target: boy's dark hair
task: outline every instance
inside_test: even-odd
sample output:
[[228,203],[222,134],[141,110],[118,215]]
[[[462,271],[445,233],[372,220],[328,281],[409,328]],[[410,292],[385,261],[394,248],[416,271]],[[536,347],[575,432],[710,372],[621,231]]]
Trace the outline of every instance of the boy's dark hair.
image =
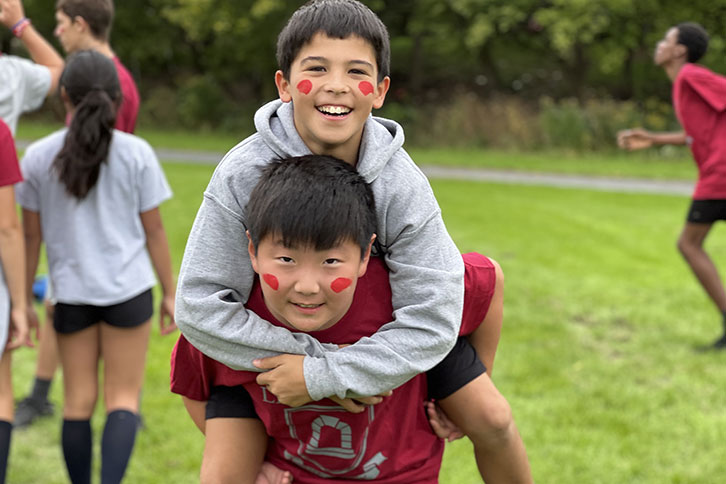
[[79,199],[83,199],[95,185],[99,176],[102,162],[106,161],[116,119],[116,111],[121,99],[120,85],[114,63],[103,54],[90,50],[76,52],[69,57],[59,83],[59,89],[64,89],[71,103],[76,108],[65,138],[64,144],[52,164],[69,194]]
[[677,25],[678,35],[678,43],[684,45],[687,49],[687,61],[693,63],[701,59],[706,52],[709,41],[709,37],[706,31],[700,24],[693,22],[684,22]]
[[286,79],[289,79],[291,65],[304,45],[311,41],[314,35],[321,32],[329,37],[343,39],[355,35],[369,42],[375,53],[378,71],[378,83],[390,74],[390,45],[388,32],[385,26],[375,13],[357,0],[311,0],[294,12],[279,35],[277,45],[277,57],[278,65]]
[[275,161],[263,168],[260,179],[251,193],[246,209],[248,231],[255,247],[267,236],[281,237],[283,244],[288,247],[312,246],[317,250],[327,250],[347,240],[352,240],[360,246],[363,255],[376,228],[376,215],[374,199],[371,188],[352,166],[336,158],[322,155],[308,155]]
[[55,10],[60,10],[73,20],[78,16],[82,17],[90,27],[92,35],[97,39],[105,41],[109,40],[110,33],[114,15],[114,5],[112,0],[57,0]]

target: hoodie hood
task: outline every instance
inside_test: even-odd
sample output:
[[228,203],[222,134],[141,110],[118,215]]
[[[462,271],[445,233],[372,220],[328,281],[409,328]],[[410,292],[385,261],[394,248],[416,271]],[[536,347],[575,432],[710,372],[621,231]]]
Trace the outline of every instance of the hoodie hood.
[[[394,121],[377,117],[369,116],[364,127],[356,167],[361,176],[370,184],[377,178],[388,163],[402,147],[404,142],[404,135],[402,127]],[[312,154],[299,135],[295,128],[293,114],[293,103],[284,103],[278,99],[263,105],[256,113],[254,119],[256,130],[269,148],[280,158]]]

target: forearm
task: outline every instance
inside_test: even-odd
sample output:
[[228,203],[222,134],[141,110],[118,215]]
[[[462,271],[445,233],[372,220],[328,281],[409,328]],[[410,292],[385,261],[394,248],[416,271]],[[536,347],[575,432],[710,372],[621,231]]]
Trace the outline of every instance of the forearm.
[[51,83],[49,91],[49,95],[55,92],[57,88],[59,80],[64,68],[64,62],[62,58],[52,46],[31,24],[23,32],[20,38],[34,62],[47,67],[51,74]]
[[28,304],[32,304],[32,286],[36,275],[39,262],[40,250],[42,243],[42,239],[37,236],[30,236],[26,233],[25,238],[26,259],[25,257],[25,275],[26,293]]
[[684,131],[680,131],[678,132],[648,132],[649,136],[654,145],[685,145],[687,141],[687,137]]
[[25,308],[27,303],[26,292],[26,280],[24,263],[25,257],[22,231],[19,225],[11,225],[13,226],[0,228],[0,258],[10,294],[11,304],[12,308]]
[[165,230],[161,227],[147,234],[147,249],[164,295],[175,296],[175,286],[173,280],[172,267],[167,237]]

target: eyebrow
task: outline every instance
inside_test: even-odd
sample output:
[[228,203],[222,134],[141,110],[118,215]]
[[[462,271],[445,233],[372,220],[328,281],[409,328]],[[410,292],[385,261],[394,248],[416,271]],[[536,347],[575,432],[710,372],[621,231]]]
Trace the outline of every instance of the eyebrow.
[[[327,58],[320,56],[309,56],[302,59],[299,63],[304,64],[310,62],[326,62]],[[373,64],[367,61],[354,59],[347,63],[350,64],[363,65],[371,69],[374,67]]]

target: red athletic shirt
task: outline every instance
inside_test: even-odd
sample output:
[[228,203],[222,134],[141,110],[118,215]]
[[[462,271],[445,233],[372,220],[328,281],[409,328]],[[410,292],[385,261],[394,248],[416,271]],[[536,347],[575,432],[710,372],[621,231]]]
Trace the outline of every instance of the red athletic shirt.
[[0,187],[14,184],[22,181],[22,177],[15,148],[15,145],[9,127],[0,118]]
[[701,200],[708,199],[726,199],[726,78],[696,64],[688,63],[681,68],[674,82],[672,94],[675,112],[685,132],[690,139],[690,147],[699,172],[698,181],[694,190],[693,199]]
[[[361,479],[390,484],[419,483],[437,483],[444,444],[431,431],[422,403],[427,399],[426,375],[419,375],[397,389],[380,404],[369,407],[363,414],[351,414],[327,399],[294,409],[281,404],[254,381],[258,373],[233,370],[203,355],[181,336],[172,354],[172,391],[197,400],[207,400],[210,386],[219,385],[230,386],[243,385],[253,399],[255,408],[271,439],[265,460],[293,472],[295,483],[324,484],[333,479],[337,482],[356,482]],[[367,272],[358,282],[353,302],[345,316],[331,328],[314,333],[319,341],[339,344],[352,343],[375,332],[392,318],[391,294],[387,269],[379,258],[371,258]],[[462,331],[470,331],[478,326],[486,315],[494,290],[495,276],[491,261],[478,254],[468,254],[464,256],[467,275]],[[256,280],[246,307],[276,325],[280,325],[265,307],[260,286]]]
[[120,83],[123,100],[117,116],[115,128],[128,133],[134,133],[140,102],[140,97],[135,83],[133,78],[129,72],[121,62],[118,57],[114,57],[113,60],[116,68]]
[[[140,102],[139,94],[135,83],[131,75],[125,67],[117,57],[113,57],[113,61],[116,67],[121,89],[122,97],[122,102],[117,114],[115,129],[129,133],[134,133]],[[71,118],[69,113],[66,117],[66,125],[70,125]]]

